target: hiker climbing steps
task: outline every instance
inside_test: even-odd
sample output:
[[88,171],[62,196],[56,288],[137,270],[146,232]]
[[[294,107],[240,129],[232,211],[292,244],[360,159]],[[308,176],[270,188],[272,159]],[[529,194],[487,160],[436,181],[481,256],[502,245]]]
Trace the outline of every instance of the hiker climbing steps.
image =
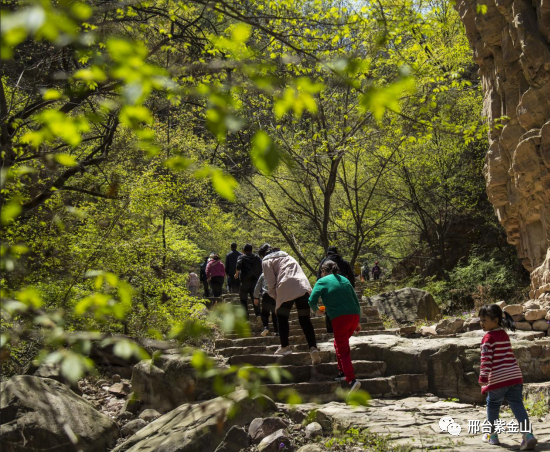
[[[276,399],[284,390],[293,389],[299,393],[303,400],[322,402],[342,400],[336,393],[337,388],[348,386],[343,382],[334,381],[339,372],[333,344],[333,335],[326,333],[324,316],[312,316],[321,357],[321,364],[312,366],[308,345],[298,322],[297,312],[292,312],[289,317],[290,337],[293,353],[286,356],[279,356],[274,354],[280,343],[279,338],[271,332],[265,338],[259,334],[261,330],[257,325],[253,308],[249,304],[249,315],[252,337],[238,338],[236,334],[226,334],[225,338],[216,341],[216,351],[226,359],[229,365],[250,364],[261,369],[276,364],[292,376],[292,380],[285,379],[279,384],[273,384],[266,380],[264,388],[270,391]],[[361,383],[362,387],[375,397],[403,396],[428,391],[428,380],[426,374],[412,374],[386,375],[386,362],[367,360],[354,354],[352,349],[352,356],[356,377]],[[385,330],[377,309],[361,301],[361,322],[362,330],[356,336],[369,336],[394,333]],[[235,294],[224,294],[219,301],[223,303],[240,304],[239,296]],[[363,288],[357,287],[358,292]]]

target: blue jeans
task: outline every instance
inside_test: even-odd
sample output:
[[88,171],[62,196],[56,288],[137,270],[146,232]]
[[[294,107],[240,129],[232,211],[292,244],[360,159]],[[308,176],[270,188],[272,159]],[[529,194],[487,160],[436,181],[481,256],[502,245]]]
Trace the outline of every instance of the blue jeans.
[[518,423],[523,426],[528,424],[529,419],[523,403],[523,384],[517,384],[515,385],[509,386],[490,391],[487,394],[487,420],[491,423],[493,433],[494,431],[494,421],[499,418],[500,407],[505,397]]

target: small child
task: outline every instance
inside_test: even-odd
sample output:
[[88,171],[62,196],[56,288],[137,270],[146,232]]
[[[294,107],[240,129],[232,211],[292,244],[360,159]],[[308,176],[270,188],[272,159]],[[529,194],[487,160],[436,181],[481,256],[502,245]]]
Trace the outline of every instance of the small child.
[[[485,433],[482,440],[492,445],[500,444],[497,434],[494,430],[494,423],[499,417],[499,413],[502,402],[506,398],[515,417],[521,427],[526,428],[530,426],[528,415],[523,404],[523,383],[522,374],[511,348],[510,338],[503,328],[515,331],[515,323],[513,319],[508,313],[504,313],[498,304],[484,305],[479,311],[480,323],[483,331],[487,332],[481,341],[481,363],[479,380],[482,394],[487,394],[487,417],[491,427],[492,434]],[[533,450],[538,442],[533,433],[525,433],[519,450]]]

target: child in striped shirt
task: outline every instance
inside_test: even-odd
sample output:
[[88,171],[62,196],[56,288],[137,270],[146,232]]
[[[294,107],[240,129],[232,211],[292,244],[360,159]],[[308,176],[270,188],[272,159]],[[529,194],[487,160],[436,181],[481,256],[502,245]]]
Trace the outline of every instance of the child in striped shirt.
[[[528,416],[523,403],[523,383],[522,374],[512,350],[509,336],[503,328],[515,331],[515,323],[513,319],[508,313],[504,313],[498,304],[484,305],[479,311],[480,323],[483,331],[487,332],[481,341],[481,363],[479,380],[482,394],[487,394],[487,418],[492,427],[491,434],[485,433],[483,440],[493,445],[499,445],[498,435],[495,431],[495,422],[499,417],[500,406],[506,397],[511,409],[519,424],[525,430],[529,429],[530,424]],[[535,448],[537,440],[531,432],[523,434],[520,450],[531,450]]]

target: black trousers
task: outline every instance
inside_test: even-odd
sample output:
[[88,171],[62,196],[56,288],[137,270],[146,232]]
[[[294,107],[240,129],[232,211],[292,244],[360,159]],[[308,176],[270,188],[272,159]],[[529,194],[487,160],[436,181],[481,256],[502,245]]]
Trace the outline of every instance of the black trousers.
[[295,299],[283,303],[276,312],[277,316],[281,347],[285,347],[289,345],[289,317],[292,308],[295,302],[298,314],[299,323],[305,336],[310,348],[317,346],[314,327],[313,326],[310,315],[311,311],[308,303],[309,293],[305,293],[305,294]]
[[208,298],[210,295],[209,284],[207,280],[203,280],[205,281],[202,281],[204,292],[204,297]]
[[220,297],[222,294],[223,289],[224,277],[222,276],[213,276],[211,279],[211,285],[214,297]]
[[277,316],[275,311],[276,305],[276,301],[270,296],[265,292],[262,297],[262,304],[261,317],[264,328],[268,328],[269,318],[270,314],[272,318],[273,328],[275,333],[279,332],[278,331],[278,321]]
[[380,278],[380,274],[374,274],[373,277],[374,280],[379,280]]
[[333,330],[332,323],[329,317],[325,313],[325,326],[326,324],[327,333],[333,333]]
[[235,278],[234,276],[229,276],[228,274],[227,279],[228,293],[239,293],[240,280]]
[[256,284],[258,278],[249,278],[241,282],[239,290],[240,300],[242,305],[245,310],[247,319],[249,317],[248,310],[248,298],[250,297],[256,317],[261,316],[261,310],[260,306],[256,306],[253,302],[254,298],[253,295]]

